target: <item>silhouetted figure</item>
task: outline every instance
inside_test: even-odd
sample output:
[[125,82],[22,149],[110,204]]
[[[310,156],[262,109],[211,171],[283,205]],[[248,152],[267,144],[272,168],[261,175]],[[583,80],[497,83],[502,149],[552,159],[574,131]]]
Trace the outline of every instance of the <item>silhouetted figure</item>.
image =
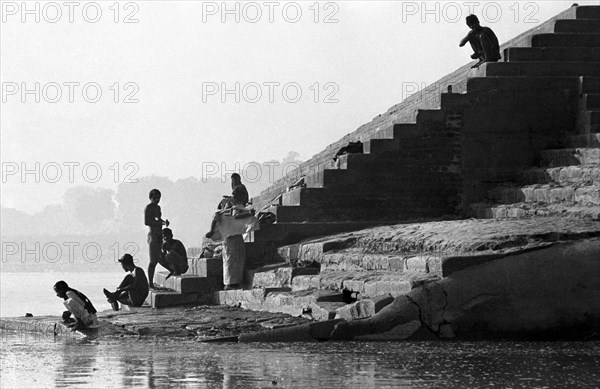
[[233,173],[231,177],[232,196],[222,196],[224,197],[218,205],[218,210],[214,215],[210,230],[205,236],[210,239],[213,235],[215,230],[216,224],[220,219],[221,215],[228,213],[237,218],[242,218],[251,216],[251,213],[244,208],[249,203],[249,195],[245,186],[241,182],[241,178],[239,174]]
[[468,42],[474,50],[474,54],[470,56],[473,59],[479,59],[478,63],[472,66],[472,68],[477,68],[482,64],[486,62],[497,62],[501,57],[499,49],[499,42],[494,32],[490,28],[481,26],[477,16],[473,15],[469,15],[466,19],[466,23],[471,30],[466,37],[461,40],[459,46],[462,47]]
[[356,141],[358,142],[349,142],[348,145],[344,146],[345,147],[340,148],[333,158],[334,163],[335,163],[337,167],[339,156],[346,154],[357,153],[363,153],[363,145],[361,141]]
[[139,307],[143,304],[149,292],[149,284],[143,269],[135,266],[133,258],[130,254],[124,254],[119,260],[124,271],[128,273],[123,280],[115,292],[110,293],[107,289],[103,289],[103,291],[114,310],[119,310],[117,301],[129,306]]
[[186,272],[189,268],[186,249],[182,242],[173,238],[173,234],[172,229],[166,228],[162,230],[163,237],[162,254],[162,260],[161,265],[167,267],[170,272],[168,278],[172,275],[178,276]]
[[[79,329],[92,328],[97,327],[99,323],[96,314],[97,312],[90,300],[82,293],[69,287],[65,281],[58,281],[53,288],[59,298],[64,299],[64,306],[68,309],[63,313],[62,317],[65,323],[74,331]],[[70,318],[72,314],[75,319]]]
[[161,208],[158,204],[161,198],[161,192],[157,189],[152,189],[149,194],[150,203],[146,207],[144,212],[145,218],[145,223],[149,228],[149,232],[147,236],[147,240],[149,247],[149,264],[148,268],[149,286],[150,288],[154,288],[153,279],[156,266],[161,261],[162,231],[163,224],[168,227],[170,222],[167,220],[162,220]]

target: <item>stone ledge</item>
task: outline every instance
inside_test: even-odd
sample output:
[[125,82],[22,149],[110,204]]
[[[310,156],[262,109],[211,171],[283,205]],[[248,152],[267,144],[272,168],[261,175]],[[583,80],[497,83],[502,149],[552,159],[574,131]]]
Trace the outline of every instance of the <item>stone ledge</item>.
[[194,258],[189,260],[189,271],[185,274],[191,275],[195,275],[201,277],[215,277],[222,276],[222,266],[223,262],[221,256],[213,258]]
[[167,279],[168,273],[166,272],[157,272],[155,275],[155,283],[163,287],[177,292],[182,294],[195,293],[205,293],[220,289],[223,286],[222,273],[215,277],[201,277],[199,276],[186,274],[178,276],[172,276]]
[[153,308],[160,308],[206,304],[212,302],[212,293],[190,293],[184,294],[173,291],[163,291],[151,290],[146,300],[146,302]]
[[[214,294],[214,303],[224,305],[237,306],[245,309],[275,313],[283,313],[295,316],[300,316],[304,314],[312,312],[314,304],[319,304],[327,302],[336,303],[334,302],[342,303],[342,295],[338,293],[313,289],[303,291],[293,292],[288,288],[275,288],[271,289],[258,288],[250,290],[241,290],[219,291]],[[331,315],[321,312],[316,315],[320,318],[328,317]]]
[[319,268],[282,266],[275,265],[254,270],[252,285],[253,288],[276,288],[291,287],[294,278],[298,276],[315,275],[319,273]]

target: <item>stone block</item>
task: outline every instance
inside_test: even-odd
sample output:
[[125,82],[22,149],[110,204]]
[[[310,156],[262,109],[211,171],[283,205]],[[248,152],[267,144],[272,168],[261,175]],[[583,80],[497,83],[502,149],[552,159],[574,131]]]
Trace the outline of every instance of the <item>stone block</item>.
[[337,309],[335,316],[335,319],[343,319],[348,321],[353,320],[366,318],[371,317],[375,315],[375,304],[373,300],[368,299],[364,299]]
[[255,270],[253,281],[253,287],[276,288],[291,287],[293,278],[297,276],[310,275],[315,275],[319,274],[320,268],[314,268],[295,267],[287,266],[283,267],[277,266],[278,267],[271,266],[273,267],[267,267]]
[[308,275],[306,276],[297,276],[292,279],[292,291],[296,291],[314,289],[318,289],[319,285],[320,275]]
[[587,33],[555,33],[551,34],[540,34],[532,36],[532,47],[600,47],[600,34],[596,33],[595,34]]
[[582,19],[586,20],[587,19],[600,19],[600,7],[596,6],[578,6],[576,9],[576,17],[578,20]]
[[563,76],[561,77],[574,76],[589,76],[596,77],[600,76],[600,68],[596,62],[554,62],[546,61],[542,62],[536,61],[530,62],[508,62],[486,63],[475,70],[476,76],[507,77],[517,76],[542,77]]
[[346,305],[344,302],[315,302],[310,305],[311,312],[311,316],[316,320],[321,321],[331,320],[335,318],[337,310],[342,307]]
[[203,294],[199,293],[182,294],[177,292],[151,290],[148,296],[147,301],[152,308],[164,308],[169,307],[191,305],[208,304],[212,302],[212,293],[207,293]]
[[403,281],[395,281],[382,280],[378,281],[365,282],[364,291],[362,294],[365,297],[372,297],[384,294],[389,294],[395,297],[401,295],[407,294],[412,288],[412,284],[409,280]]
[[185,274],[191,275],[195,275],[201,277],[222,277],[222,258],[221,256],[213,258],[194,258],[189,261],[189,271]]
[[505,56],[509,62],[535,61],[542,62],[547,61],[556,62],[565,61],[569,62],[573,61],[582,62],[600,62],[600,48],[562,47],[553,47],[551,48],[510,48],[505,51]]
[[157,272],[155,275],[155,283],[161,287],[170,289],[182,294],[193,293],[204,293],[220,289],[222,285],[222,276],[209,278],[186,274],[179,276],[172,276],[166,279],[168,272]]

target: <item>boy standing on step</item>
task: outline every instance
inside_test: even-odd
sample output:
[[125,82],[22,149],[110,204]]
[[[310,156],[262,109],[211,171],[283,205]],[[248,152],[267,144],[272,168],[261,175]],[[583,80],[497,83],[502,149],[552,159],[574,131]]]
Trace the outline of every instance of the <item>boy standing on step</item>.
[[459,46],[462,47],[468,42],[474,50],[474,54],[470,56],[473,59],[479,59],[479,62],[471,68],[477,68],[482,64],[486,62],[497,62],[501,57],[499,49],[499,42],[494,32],[490,28],[481,26],[477,16],[473,15],[469,15],[466,19],[466,23],[471,30],[466,37],[461,40]]
[[158,205],[161,198],[161,192],[157,189],[152,189],[149,194],[150,203],[146,207],[144,212],[145,218],[145,223],[149,228],[149,232],[147,236],[147,240],[149,247],[149,263],[148,267],[149,285],[150,288],[154,288],[153,280],[156,266],[160,261],[161,257],[162,233],[162,228],[163,224],[167,227],[170,225],[168,220],[162,220],[161,207]]

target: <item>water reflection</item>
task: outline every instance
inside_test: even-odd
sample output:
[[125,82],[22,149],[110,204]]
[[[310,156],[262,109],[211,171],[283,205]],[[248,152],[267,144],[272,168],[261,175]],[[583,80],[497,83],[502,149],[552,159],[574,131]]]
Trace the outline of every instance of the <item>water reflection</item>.
[[504,387],[595,387],[600,381],[600,342],[575,342],[535,343],[531,342],[379,343],[269,344],[265,345],[233,344],[203,344],[192,340],[134,339],[130,338],[89,340],[9,335],[4,334],[0,359],[2,363],[1,387],[143,387],[154,388],[175,387],[252,388],[325,387],[329,388],[434,387],[481,387],[493,385]]

